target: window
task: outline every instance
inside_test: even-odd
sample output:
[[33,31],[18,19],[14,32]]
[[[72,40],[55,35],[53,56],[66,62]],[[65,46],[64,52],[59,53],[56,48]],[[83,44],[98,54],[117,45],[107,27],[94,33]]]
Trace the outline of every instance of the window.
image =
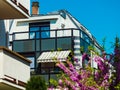
[[42,33],[41,31],[41,37],[44,38],[49,38],[50,36],[50,30],[49,32],[50,28],[49,26],[42,26],[41,29]]
[[37,23],[30,23],[29,26],[29,33],[30,31],[29,35],[30,39],[39,38],[49,38],[50,36],[50,22],[39,22]]
[[84,32],[80,33],[82,34],[81,37],[82,38],[88,43],[90,43],[90,39],[88,35]]
[[83,51],[86,52],[88,51],[88,46],[90,46],[90,44],[85,41],[85,40],[81,38],[80,41],[80,46],[83,47]]
[[32,61],[31,65],[30,63],[30,68],[35,68],[35,58],[33,57],[27,57],[28,59]]
[[41,37],[40,36],[39,27],[31,27],[30,30],[30,39],[37,38]]

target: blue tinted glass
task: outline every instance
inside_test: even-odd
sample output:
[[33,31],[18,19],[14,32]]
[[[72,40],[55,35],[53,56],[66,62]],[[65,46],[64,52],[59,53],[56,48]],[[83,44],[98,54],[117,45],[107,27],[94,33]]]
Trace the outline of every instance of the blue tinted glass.
[[50,32],[48,31],[44,32],[41,32],[41,37],[44,38],[49,38],[50,36]]
[[39,27],[30,27],[30,31],[39,31]]
[[30,32],[30,39],[36,38],[35,37],[35,33],[34,32]]
[[41,30],[50,30],[50,27],[48,26],[43,26],[45,27],[41,27]]
[[30,32],[30,39],[39,38],[40,38],[40,33],[38,32]]
[[50,36],[50,31],[46,31],[44,30],[50,30],[50,27],[48,26],[43,26],[42,28],[41,26],[41,31],[44,31],[46,32],[41,32],[41,37],[44,38],[49,38]]
[[40,38],[40,32],[36,32],[36,38]]
[[31,65],[30,63],[30,68],[35,68],[35,58],[33,57],[27,57],[28,59],[32,61]]
[[46,25],[40,26],[42,25],[38,26],[34,26],[30,27],[30,39],[39,38],[40,38],[40,31],[47,31],[45,32],[41,32],[41,38],[49,38],[50,36],[50,26]]
[[39,31],[39,27],[30,27],[30,39],[34,39],[36,35],[36,38],[40,38],[40,36],[39,32],[36,31]]

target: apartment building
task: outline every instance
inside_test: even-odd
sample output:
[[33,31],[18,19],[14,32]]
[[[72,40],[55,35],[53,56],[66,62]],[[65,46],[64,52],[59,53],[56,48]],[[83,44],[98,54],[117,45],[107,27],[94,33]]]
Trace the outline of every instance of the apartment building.
[[8,45],[8,41],[7,36],[10,29],[14,21],[14,19],[18,19],[27,18],[29,17],[30,9],[30,0],[0,0],[0,46],[4,46],[7,47]]
[[25,86],[30,77],[30,65],[31,61],[16,53],[4,47],[0,47],[0,90],[25,90]]
[[[39,74],[44,76],[48,82],[51,77],[55,77],[59,70],[58,69],[55,65],[55,58],[59,59],[61,61],[67,61],[65,60],[69,57],[67,56],[71,56],[71,51],[73,51],[74,55],[74,59],[75,57],[78,61],[78,68],[82,67],[81,55],[80,48],[83,47],[84,47],[84,52],[87,51],[87,47],[91,45],[100,52],[100,50],[101,46],[98,44],[96,40],[86,27],[84,26],[66,10],[60,10],[52,12],[45,14],[40,14],[38,10],[39,10],[39,3],[37,2],[33,2],[32,7],[32,14],[28,19],[24,19],[16,20],[11,27],[11,29],[9,33],[9,48],[14,51],[24,56],[32,61],[31,66],[31,74]],[[59,52],[58,49],[61,49]]]
[[25,90],[25,86],[30,77],[30,65],[31,61],[25,58],[19,54],[8,49],[8,34],[10,30],[12,25],[13,25],[14,19],[19,19],[28,18],[29,16],[29,14],[30,0],[0,0],[0,90]]

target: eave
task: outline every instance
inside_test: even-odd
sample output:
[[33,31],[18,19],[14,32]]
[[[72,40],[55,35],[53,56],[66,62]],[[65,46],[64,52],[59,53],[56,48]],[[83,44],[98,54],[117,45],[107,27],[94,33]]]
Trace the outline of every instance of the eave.
[[28,10],[21,4],[17,2],[16,2],[13,0],[0,0],[0,19],[17,19],[28,18],[29,16]]

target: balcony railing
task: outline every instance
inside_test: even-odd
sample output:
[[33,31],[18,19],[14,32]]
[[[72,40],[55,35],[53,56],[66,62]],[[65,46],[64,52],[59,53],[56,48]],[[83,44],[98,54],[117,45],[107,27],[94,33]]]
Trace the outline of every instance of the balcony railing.
[[80,35],[81,30],[79,29],[75,29],[69,28],[71,29],[59,29],[55,30],[57,29],[51,30],[38,31],[34,31],[28,32],[30,31],[26,32],[14,32],[14,33],[9,35],[10,42],[11,41],[16,40],[20,40],[33,39],[46,38],[50,38],[65,37],[76,36],[80,36],[81,34]]
[[73,38],[76,37],[80,37],[81,34],[79,33],[82,32],[78,29],[74,29],[70,28],[72,29],[61,29],[49,30],[39,31],[23,32],[16,32],[10,35],[9,36],[10,42],[12,42],[12,49],[17,52],[27,52],[42,51],[53,50],[57,50],[59,48],[66,49],[64,50],[73,49]]
[[[96,43],[96,40],[88,35],[88,34],[79,29],[69,28],[67,29],[62,29],[46,30],[33,31],[19,32],[14,32],[14,33],[9,35],[9,41],[12,42],[13,42],[13,50],[17,51],[15,52],[20,52],[25,51],[23,52],[34,51],[38,51],[42,50],[40,51],[49,50],[56,50],[58,48],[67,49],[71,49],[73,48],[73,44],[79,44],[81,43],[78,43],[82,38],[81,44],[82,43],[82,41],[83,41],[90,45],[91,44],[93,44],[97,47],[99,48],[99,44],[95,44],[93,43]],[[50,45],[49,46],[47,45],[46,44],[46,43]],[[19,47],[21,48],[18,48]]]

